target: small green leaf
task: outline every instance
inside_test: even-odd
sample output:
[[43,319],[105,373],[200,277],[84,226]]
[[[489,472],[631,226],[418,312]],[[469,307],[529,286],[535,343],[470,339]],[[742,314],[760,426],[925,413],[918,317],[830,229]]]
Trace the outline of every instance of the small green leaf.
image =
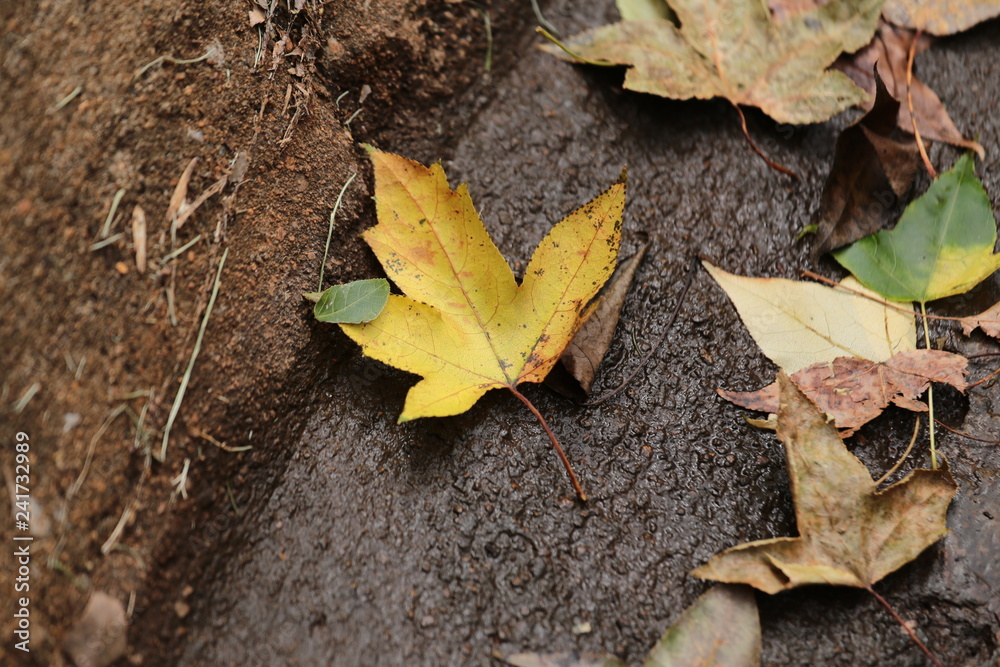
[[347,284],[334,286],[320,293],[307,293],[302,295],[308,300],[315,301],[314,312],[316,319],[322,322],[355,324],[368,322],[376,318],[386,305],[390,290],[388,281],[382,278],[355,281]]
[[921,197],[911,203],[894,229],[881,231],[833,253],[836,260],[855,275],[859,281],[891,300],[926,302],[966,292],[1000,268],[1000,254],[992,254],[997,238],[996,222],[987,193],[976,175],[973,155],[967,154],[962,156],[950,170],[942,174]]

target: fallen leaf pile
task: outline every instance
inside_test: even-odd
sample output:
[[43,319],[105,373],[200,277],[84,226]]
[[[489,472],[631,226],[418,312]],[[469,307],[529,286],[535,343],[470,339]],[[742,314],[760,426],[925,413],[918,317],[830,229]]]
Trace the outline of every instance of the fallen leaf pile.
[[[624,88],[676,99],[724,98],[735,106],[755,106],[780,123],[819,123],[856,104],[868,111],[840,134],[815,221],[814,259],[829,252],[851,276],[828,285],[788,279],[737,276],[704,261],[703,266],[728,296],[753,339],[778,369],[776,382],[752,392],[717,389],[720,396],[743,407],[767,413],[785,452],[798,535],[760,540],[725,549],[691,574],[727,584],[710,589],[669,628],[644,661],[647,667],[723,664],[752,666],[761,663],[760,623],[753,595],[742,583],[771,595],[811,583],[865,588],[888,606],[872,587],[947,534],[946,513],[957,488],[946,463],[938,467],[935,449],[933,383],[944,383],[964,393],[970,359],[931,347],[926,304],[971,290],[999,270],[996,218],[969,152],[903,209],[923,160],[929,174],[936,174],[921,140],[941,141],[983,152],[982,146],[963,137],[933,90],[912,76],[912,58],[932,44],[924,34],[953,34],[1000,13],[1000,0],[960,3],[950,0],[775,0],[768,2],[708,0],[618,0],[623,21],[591,30],[546,49],[564,59],[627,66]],[[370,357],[421,377],[407,395],[399,421],[462,414],[490,389],[507,388],[533,412],[549,435],[581,500],[587,500],[563,451],[541,414],[516,388],[523,382],[543,382],[578,400],[587,396],[612,339],[623,303],[649,244],[616,271],[625,198],[625,177],[555,225],[539,244],[519,284],[480,220],[465,184],[452,190],[440,165],[427,166],[368,147],[374,169],[377,224],[362,234],[400,294],[384,279],[359,281],[304,295],[315,302],[315,319],[335,323]],[[931,465],[883,489],[843,441],[892,406],[928,414]],[[571,652],[498,654],[493,655],[519,667],[621,667],[617,656]],[[959,322],[965,335],[1000,337],[1000,303],[976,315],[937,318]],[[923,349],[917,349],[916,303],[923,319]],[[904,628],[935,664],[937,660],[904,622]],[[270,20],[255,8],[250,21]]]

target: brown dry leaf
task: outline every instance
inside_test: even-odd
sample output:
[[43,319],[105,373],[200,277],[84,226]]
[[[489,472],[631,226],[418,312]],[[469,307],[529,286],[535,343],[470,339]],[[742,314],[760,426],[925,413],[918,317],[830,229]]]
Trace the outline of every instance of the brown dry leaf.
[[999,302],[987,310],[979,314],[966,317],[959,320],[962,325],[964,334],[967,336],[971,334],[975,328],[979,328],[986,334],[995,338],[1000,338],[1000,302]]
[[147,227],[146,216],[143,210],[140,206],[136,205],[133,210],[132,219],[133,245],[135,254],[137,270],[141,273],[145,272],[147,259]]
[[842,132],[837,140],[833,163],[814,222],[818,227],[814,252],[816,257],[875,232],[894,220],[897,204],[910,188],[919,166],[919,151],[913,138],[897,131],[897,120],[900,103],[892,98],[876,72],[874,78],[877,91],[874,106],[865,116]]
[[948,35],[963,31],[981,22],[1000,15],[1000,0],[887,0],[883,8],[883,16],[896,25],[921,30],[939,36]]
[[187,194],[188,187],[192,176],[194,168],[199,158],[194,156],[189,162],[181,176],[170,199],[166,215],[167,221],[171,223],[173,230],[176,225],[175,220],[178,212],[184,204]]
[[[629,66],[624,83],[626,89],[679,99],[723,97],[735,105],[755,106],[780,123],[803,124],[824,121],[864,99],[864,93],[838,72],[827,69],[842,52],[853,52],[871,41],[882,5],[878,0],[831,0],[811,11],[799,12],[777,22],[764,3],[741,0],[669,0],[669,4],[681,25],[662,19],[624,21],[585,32],[566,41],[566,48],[584,59]],[[553,45],[542,48],[563,59],[577,60]]]
[[[906,100],[906,74],[909,49],[915,36],[913,31],[896,27],[882,20],[879,24],[879,29],[870,44],[852,55],[842,57],[833,65],[852,79],[854,83],[868,92],[869,98],[860,106],[870,110],[875,101],[876,93],[874,70],[878,62],[878,71],[891,95],[902,102]],[[911,94],[919,131],[923,138],[939,141],[975,150],[982,158],[985,150],[978,143],[965,139],[955,125],[937,94],[925,84],[913,77]],[[914,131],[907,103],[902,103],[899,110],[898,126],[906,132]],[[917,45],[917,53],[928,49],[932,41],[924,36]]]
[[547,377],[545,382],[552,389],[563,395],[576,400],[586,400],[595,379],[597,371],[609,348],[627,295],[637,270],[649,248],[649,243],[645,243],[630,260],[617,268],[602,290],[581,317],[583,323],[561,356],[559,363]]
[[785,448],[799,537],[767,539],[740,545],[719,554],[691,573],[697,577],[730,583],[746,583],[770,594],[809,584],[843,585],[868,589],[885,576],[917,557],[921,552],[946,534],[946,513],[957,487],[946,466],[937,470],[915,470],[903,480],[880,492],[865,466],[846,449],[834,426],[783,373],[779,378],[780,402],[777,434]]
[[255,7],[248,11],[248,16],[251,27],[265,22],[266,18],[264,12],[259,9]]
[[[880,363],[854,357],[840,357],[832,363],[819,363],[796,372],[790,377],[805,394],[843,430],[842,436],[847,437],[883,412],[890,403],[909,410],[920,412],[928,411],[925,403],[916,400],[928,387],[932,381],[950,384],[961,391],[966,389],[965,372],[968,361],[965,357],[944,351],[922,349],[901,352]],[[779,407],[779,388],[777,382],[755,392],[731,392],[719,389],[720,396],[745,408],[771,413],[777,412]]]

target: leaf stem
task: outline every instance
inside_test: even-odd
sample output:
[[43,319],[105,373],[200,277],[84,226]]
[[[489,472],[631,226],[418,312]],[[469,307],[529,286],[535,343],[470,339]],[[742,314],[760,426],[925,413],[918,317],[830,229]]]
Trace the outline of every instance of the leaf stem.
[[914,111],[911,88],[913,64],[917,45],[922,35],[922,31],[918,29],[914,35],[909,49],[906,73],[907,99],[907,103],[916,142],[919,152],[928,173],[932,179],[936,179],[938,175],[928,156],[925,146],[918,128],[917,120]]
[[885,598],[875,591],[870,585],[867,589],[889,612],[908,634],[914,643],[920,648],[936,667],[943,667],[942,663],[934,656],[928,648],[916,635],[913,631],[897,613]]
[[323,291],[322,287],[325,267],[331,242],[335,216],[341,204],[344,193],[357,175],[356,170],[348,179],[340,191],[330,216],[330,220],[324,253],[319,276],[318,286],[317,291]]
[[[833,287],[847,291],[895,310],[908,314],[914,314],[912,307],[908,308],[897,304],[871,295],[849,287],[811,271],[805,269],[800,271],[800,275],[829,285]],[[934,315],[929,315],[924,312],[921,316],[926,319],[930,319],[946,321],[960,321],[965,318],[958,317]]]
[[571,57],[580,62],[596,66],[605,67],[613,67],[618,66],[618,63],[602,60],[593,60],[583,57],[572,50],[542,26],[537,26],[534,31],[543,36],[562,50]]
[[[928,427],[929,433],[931,461],[932,469],[937,470],[938,466],[935,442],[934,394],[933,389],[933,383],[928,384]],[[926,302],[920,301],[924,337],[925,341],[925,348],[931,350],[926,310]]]
[[913,448],[919,434],[920,416],[918,415],[915,420],[913,433],[910,441],[905,451],[898,461],[875,483],[878,486],[885,482],[887,479],[897,471],[910,454]]
[[940,420],[934,420],[942,427],[955,434],[968,439],[988,444],[1000,444],[1000,440],[992,440],[976,437],[948,426]]
[[754,152],[766,162],[769,167],[794,178],[799,181],[799,175],[790,169],[768,158],[760,148],[755,143],[752,139],[749,134],[745,117],[739,105],[733,104],[739,116],[743,133],[751,148]]
[[513,386],[508,386],[509,390],[519,399],[523,402],[539,421],[552,443],[557,453],[565,468],[579,500],[584,503],[588,500],[587,496],[580,485],[569,460],[555,435],[548,425],[545,419],[534,405],[522,394]]

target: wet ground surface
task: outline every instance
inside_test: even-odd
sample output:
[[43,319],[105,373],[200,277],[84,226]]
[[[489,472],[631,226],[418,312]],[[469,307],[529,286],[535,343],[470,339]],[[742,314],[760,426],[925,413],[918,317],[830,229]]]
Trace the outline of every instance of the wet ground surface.
[[[707,584],[686,574],[720,550],[748,540],[795,533],[781,444],[744,424],[740,410],[716,397],[716,386],[745,390],[769,383],[776,369],[759,352],[720,289],[700,271],[667,340],[626,391],[597,408],[577,407],[540,386],[525,388],[561,439],[592,501],[579,505],[541,428],[514,397],[495,390],[461,417],[394,423],[413,378],[366,359],[333,327],[321,329],[335,360],[318,374],[301,437],[276,488],[242,509],[245,522],[216,558],[213,581],[201,583],[186,625],[184,664],[494,664],[493,651],[580,649],[615,653],[634,663]],[[495,75],[495,96],[458,143],[433,152],[404,146],[381,146],[428,162],[441,156],[453,184],[465,179],[496,243],[518,274],[551,224],[610,184],[626,163],[630,174],[623,257],[632,253],[644,232],[653,244],[633,288],[596,390],[617,385],[661,332],[674,306],[692,254],[704,255],[727,270],[752,275],[796,277],[799,268],[810,268],[807,245],[793,241],[816,207],[837,131],[855,117],[853,112],[824,125],[783,129],[751,111],[750,131],[769,155],[803,175],[799,183],[770,170],[745,146],[734,111],[721,102],[669,102],[619,91],[620,73],[580,69],[527,46],[512,70]],[[951,512],[952,535],[878,586],[947,664],[991,665],[998,657],[1000,577],[995,555],[1000,549],[1000,455],[944,433],[940,438],[962,487]],[[760,595],[765,664],[920,665],[926,661],[874,599],[862,591],[811,588],[774,597]],[[960,125],[991,151],[980,174],[997,206],[1000,140],[1000,24],[993,22],[921,55],[920,74],[941,96]],[[913,427],[910,415],[892,411],[848,444],[879,475],[902,453]],[[564,1],[549,9],[547,17],[568,34],[615,19],[614,10],[582,9]],[[1000,438],[1000,407],[995,390],[972,397],[976,433]],[[953,392],[941,398],[943,418],[961,426],[966,401]],[[1000,280],[996,276],[974,296],[987,305],[1000,297]],[[958,152],[935,145],[930,155],[939,167],[951,164]],[[593,631],[573,632],[583,622]]]

